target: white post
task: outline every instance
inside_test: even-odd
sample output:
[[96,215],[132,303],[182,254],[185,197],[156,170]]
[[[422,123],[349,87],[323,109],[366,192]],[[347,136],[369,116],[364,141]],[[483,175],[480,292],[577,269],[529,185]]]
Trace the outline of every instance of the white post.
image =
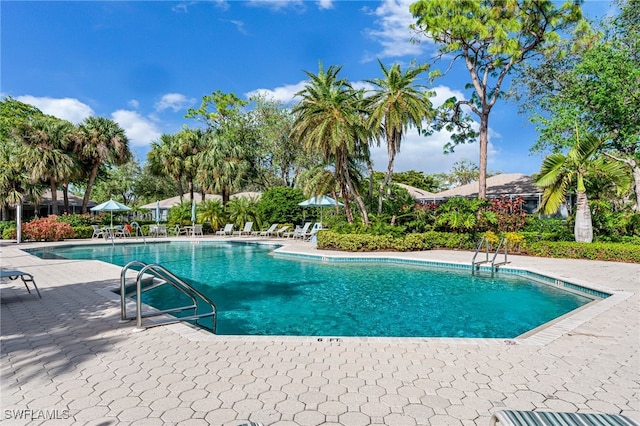
[[16,215],[17,227],[16,231],[17,231],[16,239],[18,244],[21,243],[21,214],[22,206],[23,205],[20,204],[16,205]]

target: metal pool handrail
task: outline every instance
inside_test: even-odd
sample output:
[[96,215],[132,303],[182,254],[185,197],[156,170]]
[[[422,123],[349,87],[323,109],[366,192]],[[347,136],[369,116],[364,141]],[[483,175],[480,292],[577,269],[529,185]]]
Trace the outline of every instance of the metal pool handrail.
[[[125,300],[126,296],[126,271],[136,266],[142,266],[136,277],[136,328],[142,329],[142,318],[174,313],[188,310],[192,310],[194,314],[183,317],[176,317],[146,325],[148,327],[192,320],[215,333],[217,325],[217,307],[212,301],[200,292],[188,284],[164,267],[158,264],[146,264],[138,260],[127,263],[121,272],[121,321],[127,321],[135,318],[126,316],[126,304]],[[144,292],[164,284],[169,284],[191,300],[192,304],[185,306],[163,310],[156,310],[142,313],[142,308],[141,295]],[[210,306],[211,312],[198,314],[198,299]],[[142,282],[146,275],[160,280],[149,286],[142,288]],[[198,320],[206,317],[212,317],[212,323],[211,327],[199,323]]]
[[[479,270],[479,265],[485,263],[491,263],[491,276],[493,277],[499,266],[509,263],[507,259],[507,242],[505,238],[506,237],[502,237],[499,242],[498,246],[491,260],[489,260],[489,242],[486,236],[483,236],[476,250],[472,259],[472,275]],[[486,256],[484,261],[476,261],[476,257],[484,245],[485,249]],[[501,249],[504,243],[504,261],[502,262],[496,263],[496,258]]]

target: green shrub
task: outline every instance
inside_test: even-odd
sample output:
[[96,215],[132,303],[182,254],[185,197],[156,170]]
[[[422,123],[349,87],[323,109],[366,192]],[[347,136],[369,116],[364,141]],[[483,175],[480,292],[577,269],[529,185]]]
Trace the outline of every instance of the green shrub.
[[75,235],[74,239],[75,238],[80,239],[91,238],[93,234],[93,228],[90,226],[72,226],[73,231]]
[[300,189],[287,187],[273,187],[264,192],[257,204],[257,211],[261,224],[280,223],[301,223],[303,219],[303,209],[298,204],[305,200],[305,196]]
[[73,227],[84,226],[91,225],[94,221],[91,214],[64,214],[58,217],[58,222],[62,222],[67,223]]
[[617,243],[589,243],[540,241],[527,244],[523,250],[523,254],[546,257],[599,260],[640,263],[640,246]]
[[428,250],[434,248],[465,249],[470,249],[474,247],[474,241],[471,234],[438,232],[432,231],[424,233],[416,233],[398,237],[391,235],[351,234],[342,234],[331,231],[322,231],[318,233],[318,248],[325,249],[348,251],[409,251]]
[[2,231],[2,239],[8,240],[16,238],[17,230],[15,227],[11,228],[9,227],[5,227]]

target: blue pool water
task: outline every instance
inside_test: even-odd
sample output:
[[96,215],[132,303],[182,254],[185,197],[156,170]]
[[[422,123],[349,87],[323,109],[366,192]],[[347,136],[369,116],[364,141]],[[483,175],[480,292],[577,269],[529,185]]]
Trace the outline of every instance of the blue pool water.
[[[213,242],[173,242],[165,243],[61,247],[32,250],[31,253],[44,258],[95,259],[122,266],[132,260],[161,264],[197,288],[215,302],[219,310],[217,334],[236,335],[380,336],[399,337],[458,337],[513,338],[568,312],[590,302],[589,298],[516,276],[503,275],[497,278],[473,276],[467,271],[385,263],[329,262],[273,257],[273,247],[250,244]],[[158,308],[176,307],[178,295],[168,285],[145,293],[143,301]]]

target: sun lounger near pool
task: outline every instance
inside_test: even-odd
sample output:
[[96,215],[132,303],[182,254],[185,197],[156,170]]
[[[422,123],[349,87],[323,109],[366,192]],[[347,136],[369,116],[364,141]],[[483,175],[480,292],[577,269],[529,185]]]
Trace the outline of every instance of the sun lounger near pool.
[[39,297],[41,298],[41,295],[32,275],[18,270],[0,270],[0,278],[8,278],[11,280],[16,280],[19,276],[30,294],[31,292],[27,284],[29,282],[33,285]]
[[493,414],[490,422],[490,426],[554,426],[558,425],[567,426],[581,426],[585,425],[596,426],[640,426],[637,422],[625,416],[614,414],[569,413],[559,412],[502,410]]

